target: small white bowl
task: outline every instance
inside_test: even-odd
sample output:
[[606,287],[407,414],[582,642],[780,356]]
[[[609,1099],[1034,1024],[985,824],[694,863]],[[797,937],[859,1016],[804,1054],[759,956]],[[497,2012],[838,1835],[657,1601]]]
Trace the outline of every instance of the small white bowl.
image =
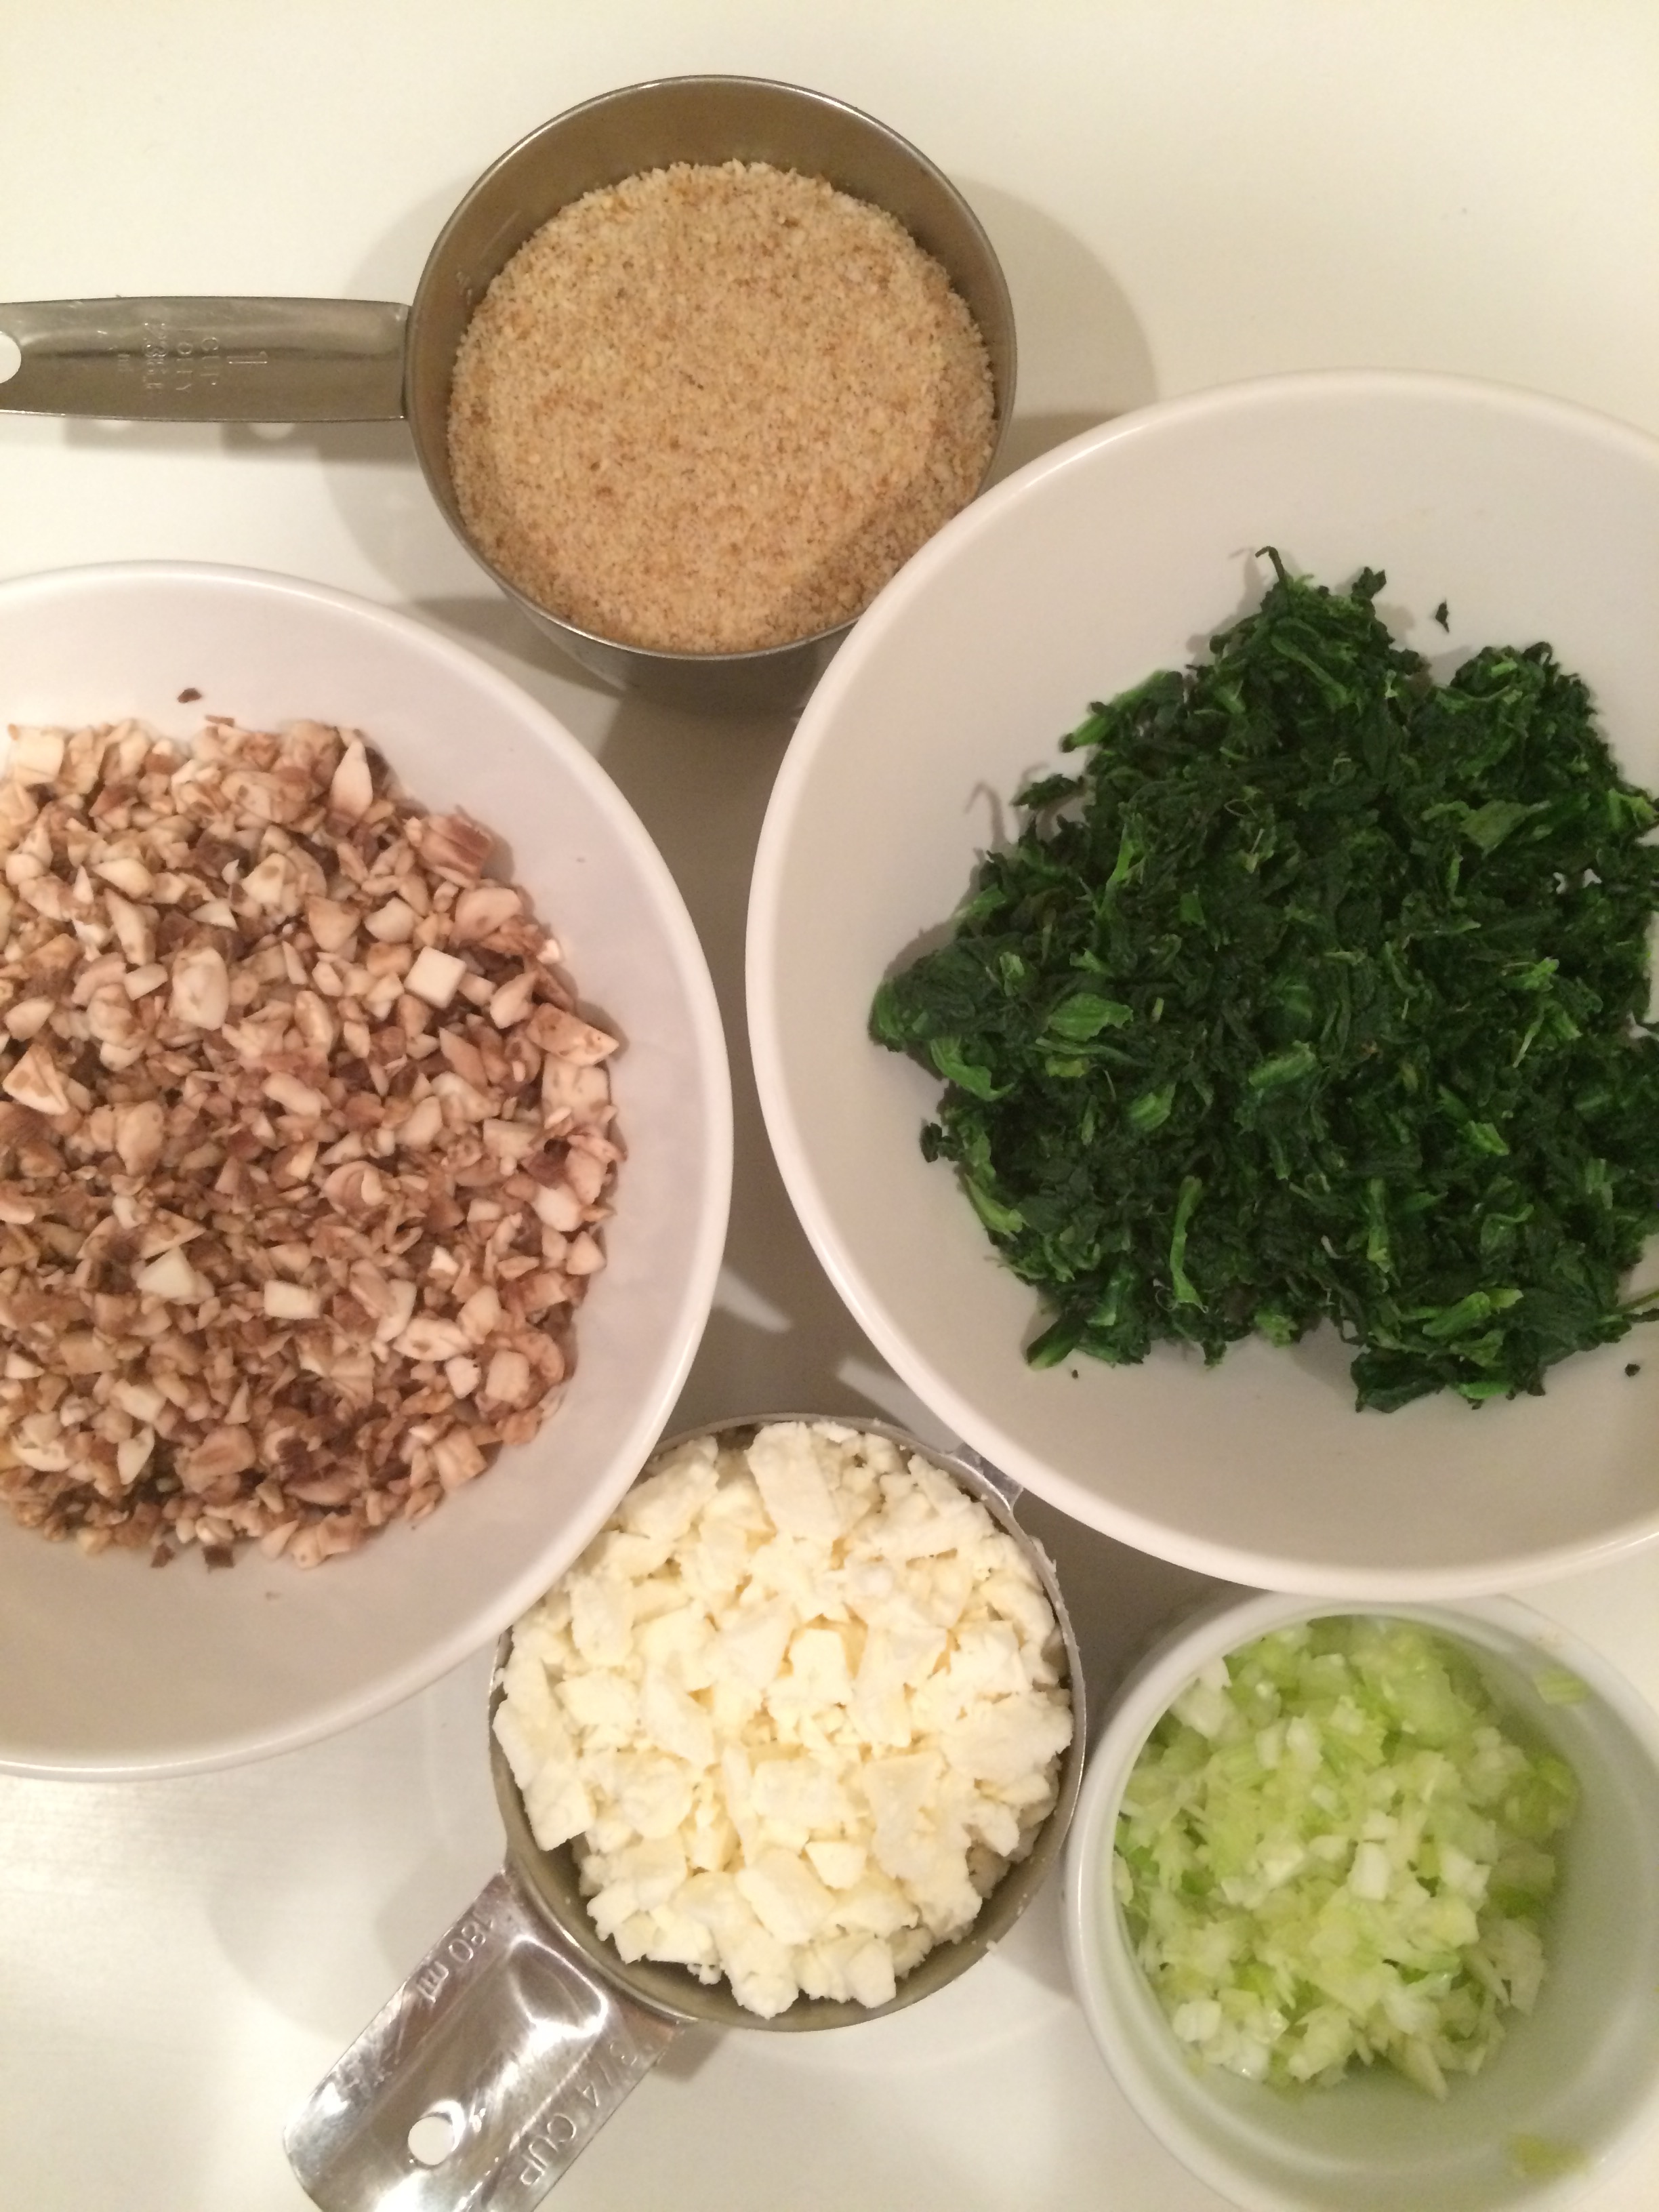
[[300,580],[201,564],[139,563],[58,572],[0,585],[0,726],[143,719],[186,738],[209,713],[265,728],[304,717],[358,727],[380,749],[410,796],[434,811],[459,805],[507,841],[510,869],[561,941],[584,1000],[609,1017],[626,1042],[613,1064],[619,1127],[628,1146],[604,1269],[576,1320],[577,1367],[566,1395],[533,1443],[513,1449],[416,1529],[396,1524],[357,1552],[307,1572],[248,1550],[228,1572],[210,1573],[187,1552],[155,1573],[141,1553],[83,1557],[74,1544],[49,1544],[0,1513],[0,1769],[40,1775],[178,1773],[294,1747],[359,1722],[425,1686],[494,1638],[575,1559],[632,1481],[675,1401],[711,1304],[726,1222],[731,1170],[731,1094],[719,1011],[697,938],[666,866],[618,790],[576,739],[533,700],[480,660],[406,617]]
[[[1164,1637],[1125,1680],[1091,1752],[1066,1856],[1062,1917],[1073,1983],[1093,2036],[1127,2098],[1171,2152],[1212,2187],[1254,2212],[1491,2212],[1520,2203],[1554,2210],[1611,2170],[1659,2120],[1659,1717],[1615,1671],[1567,1632],[1512,1599],[1476,1599],[1457,1607],[1386,1604],[1355,1608],[1339,1601],[1228,1593],[1206,1601]],[[1295,2096],[1241,2080],[1187,2056],[1133,1956],[1112,1887],[1111,1864],[1119,1808],[1130,1772],[1154,1724],[1206,1663],[1281,1626],[1358,1609],[1413,1619],[1469,1649],[1498,1703],[1571,1763],[1582,1792],[1574,1822],[1559,1842],[1560,1881],[1546,1928],[1547,1976],[1534,2013],[1517,2018],[1481,2073],[1455,2081],[1440,2103],[1383,2066]],[[1538,1692],[1538,1677],[1565,1668],[1589,1692],[1575,1704],[1550,1703]],[[1527,2165],[1525,2140],[1547,2148]]]
[[1012,798],[1096,700],[1196,655],[1208,635],[1261,599],[1270,544],[1296,569],[1340,586],[1367,564],[1387,571],[1381,613],[1440,670],[1481,644],[1548,641],[1594,690],[1611,744],[1638,781],[1659,784],[1659,441],[1582,410],[1501,388],[1434,376],[1339,371],[1263,380],[1147,408],[1065,445],[982,495],[918,553],[861,618],[808,702],[775,785],[758,848],[748,934],[748,1006],[759,1096],[786,1187],[825,1268],[876,1347],[951,1432],[1051,1504],[1124,1543],[1236,1583],[1358,1597],[1431,1598],[1505,1589],[1596,1564],[1617,1547],[1659,1534],[1659,1361],[1645,1331],[1559,1364],[1544,1395],[1471,1407],[1444,1392],[1387,1414],[1355,1413],[1346,1350],[1328,1328],[1286,1351],[1249,1340],[1207,1371],[1196,1352],[1163,1344],[1135,1368],[1079,1358],[1037,1371],[1022,1352],[1040,1322],[1038,1297],[1000,1262],[948,1165],[923,1160],[918,1140],[941,1087],[915,1064],[870,1042],[870,1003],[883,977],[949,921],[986,849],[1012,835]]

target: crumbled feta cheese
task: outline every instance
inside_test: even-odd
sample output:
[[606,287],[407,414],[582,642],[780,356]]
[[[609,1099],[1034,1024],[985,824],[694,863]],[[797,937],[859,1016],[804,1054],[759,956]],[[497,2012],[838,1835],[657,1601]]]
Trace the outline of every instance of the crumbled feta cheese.
[[716,1750],[714,1728],[707,1711],[664,1669],[647,1666],[643,1677],[641,1698],[641,1730],[648,1741],[698,1772],[714,1764]]
[[801,1628],[793,1638],[788,1648],[790,1686],[804,1704],[815,1709],[828,1705],[846,1705],[852,1697],[852,1679],[848,1671],[846,1643],[836,1627]]
[[724,1973],[740,2004],[769,2018],[805,1995],[878,2008],[934,1943],[962,1935],[1006,1865],[1026,1855],[1056,1797],[1059,1759],[1073,1732],[1061,1644],[1051,1607],[1019,1545],[944,1471],[886,1439],[835,1422],[763,1426],[744,1449],[700,1437],[659,1457],[567,1578],[517,1626],[494,1726],[543,1848],[573,1841],[590,1913],[622,1957],[675,1962],[707,1982]]
[[846,1996],[870,2008],[891,2002],[896,1993],[896,1971],[892,1950],[876,1939],[860,1943],[848,1960]]
[[585,1572],[574,1577],[569,1589],[571,1635],[581,1658],[592,1667],[617,1666],[628,1657],[632,1643],[628,1583],[619,1577]]
[[760,1431],[749,1451],[749,1465],[774,1526],[781,1535],[804,1537],[830,1547],[842,1534],[847,1511],[835,1487],[833,1462],[827,1466],[811,1427],[804,1423],[775,1424]]
[[757,1759],[750,1778],[750,1801],[760,1818],[779,1826],[799,1827],[808,1834],[836,1836],[857,1822],[857,1809],[834,1770],[821,1758],[794,1754]]
[[566,1842],[590,1829],[596,1815],[592,1796],[578,1774],[549,1763],[534,1774],[525,1787],[526,1809],[533,1831],[548,1849],[554,1847],[550,1839],[556,1836]]
[[[556,1695],[570,1724],[581,1731],[591,1749],[600,1741],[611,1748],[634,1741],[640,1727],[638,1689],[626,1672],[597,1668],[585,1673],[574,1666],[556,1679]],[[517,1702],[509,1686],[504,1705],[510,1710]]]
[[776,1597],[734,1605],[716,1622],[716,1650],[711,1662],[715,1680],[729,1676],[763,1692],[777,1679],[798,1615],[786,1599]]
[[825,1838],[809,1840],[805,1846],[805,1855],[821,1880],[832,1890],[848,1890],[865,1873],[867,1855],[864,1844],[847,1839]]
[[693,1800],[692,1771],[678,1759],[641,1753],[617,1754],[612,1771],[615,1809],[639,1837],[654,1839],[677,1832],[690,1814]]
[[811,1943],[829,1920],[835,1905],[832,1895],[801,1855],[775,1845],[764,1850],[753,1865],[742,1868],[734,1877],[737,1886],[764,1927],[781,1942],[795,1947]]

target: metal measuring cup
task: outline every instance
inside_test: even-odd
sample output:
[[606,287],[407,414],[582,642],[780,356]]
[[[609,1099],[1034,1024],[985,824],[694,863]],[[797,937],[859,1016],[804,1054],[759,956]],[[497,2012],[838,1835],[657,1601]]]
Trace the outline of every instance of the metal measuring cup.
[[[285,2130],[285,2148],[301,2183],[325,2212],[529,2212],[688,2023],[794,2033],[865,2022],[918,2002],[970,1966],[1008,1932],[1059,1856],[1080,1785],[1087,1729],[1079,1645],[1050,1560],[1011,1511],[1019,1487],[966,1449],[941,1450],[880,1419],[781,1414],[700,1426],[665,1442],[653,1458],[699,1435],[743,1446],[770,1422],[831,1418],[842,1427],[885,1437],[946,1471],[1018,1543],[1052,1607],[1063,1646],[1074,1722],[1054,1803],[1027,1856],[1010,1865],[964,1934],[929,1951],[881,2008],[803,1996],[772,2020],[744,2010],[724,1981],[705,1985],[686,1969],[643,1960],[627,1966],[590,1920],[570,1846],[546,1852],[535,1842],[518,1788],[491,1729],[491,1774],[507,1835],[507,1863],[337,2063]],[[489,1711],[493,1721],[511,1633],[500,1643]]]
[[0,331],[16,342],[21,365],[0,386],[0,410],[153,421],[284,423],[407,419],[428,489],[466,549],[539,629],[605,679],[701,710],[758,711],[799,706],[849,624],[773,647],[735,653],[676,653],[619,643],[562,619],[520,592],[469,538],[454,491],[447,446],[452,367],[462,334],[489,283],[507,260],[562,205],[632,174],[678,162],[761,161],[813,175],[890,211],[944,267],[978,324],[991,363],[997,416],[988,471],[1012,413],[1016,362],[1012,308],[1000,264],[976,217],[944,174],[910,143],[863,112],[815,91],[758,78],[698,76],[652,81],[604,94],[553,118],[505,153],[471,188],[433,245],[410,308],[387,302],[272,298],[122,298],[0,304]]

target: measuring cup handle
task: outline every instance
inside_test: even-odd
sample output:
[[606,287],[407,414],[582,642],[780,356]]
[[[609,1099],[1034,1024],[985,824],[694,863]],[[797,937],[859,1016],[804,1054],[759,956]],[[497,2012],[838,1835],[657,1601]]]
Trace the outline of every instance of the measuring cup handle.
[[529,2212],[672,2040],[678,2026],[612,1989],[574,1954],[503,1870],[439,1942],[328,2074],[285,2130],[285,2149],[302,2186],[324,2212],[374,2212],[392,2203],[415,2212]]
[[404,342],[408,308],[387,302],[293,298],[118,298],[0,304],[0,337],[13,340],[21,360],[9,377],[0,361],[0,410],[136,420],[282,423],[402,419],[404,413]]

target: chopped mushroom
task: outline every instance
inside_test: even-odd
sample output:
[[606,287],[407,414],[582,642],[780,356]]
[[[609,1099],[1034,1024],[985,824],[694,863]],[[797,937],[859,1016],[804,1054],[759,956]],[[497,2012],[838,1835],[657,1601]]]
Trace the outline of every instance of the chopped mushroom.
[[68,732],[15,729],[0,802],[0,1492],[18,1522],[88,1551],[137,1547],[160,1559],[192,1541],[216,1564],[246,1542],[306,1566],[343,1553],[395,1518],[417,1522],[551,1411],[573,1358],[573,1311],[597,1267],[620,1154],[605,1064],[616,1041],[586,1022],[522,890],[486,876],[495,840],[461,813],[428,817],[401,797],[362,738],[312,722],[260,733],[212,719],[188,751],[135,723]]
[[422,946],[404,980],[410,994],[425,1000],[439,1011],[447,1007],[453,999],[465,970],[465,963],[459,957],[441,951],[429,945]]

